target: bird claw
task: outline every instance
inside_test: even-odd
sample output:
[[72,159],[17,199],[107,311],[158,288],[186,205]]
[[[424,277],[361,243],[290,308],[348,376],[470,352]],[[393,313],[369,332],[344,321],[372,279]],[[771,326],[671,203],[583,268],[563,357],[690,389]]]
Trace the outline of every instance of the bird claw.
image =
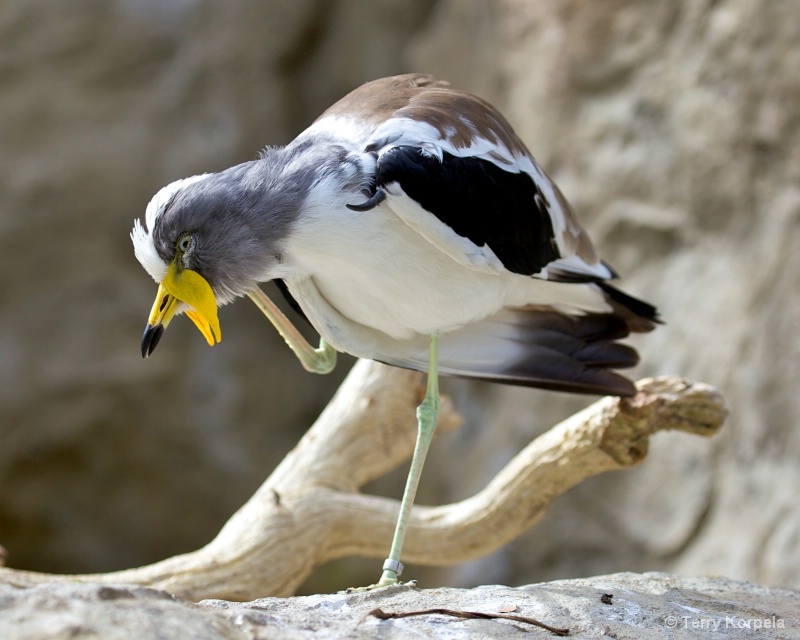
[[377,189],[375,193],[367,200],[360,204],[346,204],[347,208],[358,212],[368,211],[374,208],[383,202],[386,198],[386,193],[381,189]]

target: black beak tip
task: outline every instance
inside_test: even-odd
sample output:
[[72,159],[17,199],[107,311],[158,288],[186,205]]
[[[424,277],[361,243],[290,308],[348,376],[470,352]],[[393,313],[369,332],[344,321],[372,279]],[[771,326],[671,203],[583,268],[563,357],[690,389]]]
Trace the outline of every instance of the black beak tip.
[[141,342],[141,352],[143,358],[148,358],[156,348],[164,332],[164,326],[160,324],[154,325],[147,324]]

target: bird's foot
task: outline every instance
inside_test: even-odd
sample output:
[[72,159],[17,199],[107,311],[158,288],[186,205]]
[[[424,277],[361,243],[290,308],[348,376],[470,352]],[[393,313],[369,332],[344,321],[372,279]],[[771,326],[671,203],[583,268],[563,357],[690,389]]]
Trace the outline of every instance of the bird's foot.
[[388,559],[384,563],[382,576],[377,583],[364,587],[356,587],[346,589],[346,593],[362,592],[395,585],[400,585],[412,587],[416,587],[416,581],[412,580],[404,583],[399,581],[399,577],[402,572],[404,567],[402,563],[396,560]]
[[341,592],[349,594],[354,593],[361,593],[394,586],[413,588],[417,587],[417,580],[411,580],[403,582],[396,579],[392,582],[384,582],[383,579],[376,583],[365,587],[350,587]]

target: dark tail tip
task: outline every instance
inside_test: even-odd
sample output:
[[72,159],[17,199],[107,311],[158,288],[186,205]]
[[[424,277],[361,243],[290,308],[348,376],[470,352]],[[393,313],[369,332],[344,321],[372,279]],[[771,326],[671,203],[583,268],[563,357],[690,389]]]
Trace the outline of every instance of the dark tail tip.
[[596,284],[608,297],[618,314],[627,321],[630,332],[646,332],[652,330],[655,324],[664,324],[655,306],[630,295],[605,282],[601,281]]

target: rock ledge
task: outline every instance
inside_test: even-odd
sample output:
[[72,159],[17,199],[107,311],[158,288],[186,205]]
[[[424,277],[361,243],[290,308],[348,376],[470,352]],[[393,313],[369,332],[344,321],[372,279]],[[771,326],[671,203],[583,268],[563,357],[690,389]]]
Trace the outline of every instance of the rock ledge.
[[126,585],[112,586],[87,583],[48,584],[26,590],[0,584],[0,629],[5,640],[26,640],[100,637],[109,640],[132,639],[143,640],[191,638],[197,640],[286,638],[290,640],[312,638],[388,638],[418,636],[441,638],[518,638],[520,632],[534,632],[539,638],[554,635],[524,622],[505,619],[464,619],[436,613],[382,620],[369,614],[377,608],[387,613],[442,609],[522,616],[536,619],[551,626],[568,628],[570,638],[708,638],[711,634],[741,638],[800,638],[800,591],[771,588],[720,578],[702,577],[692,578],[659,573],[621,573],[604,576],[536,584],[523,587],[485,586],[473,589],[422,589],[401,585],[367,593],[331,594],[286,598],[265,598],[246,603],[208,600],[195,604],[178,600],[163,591]]

